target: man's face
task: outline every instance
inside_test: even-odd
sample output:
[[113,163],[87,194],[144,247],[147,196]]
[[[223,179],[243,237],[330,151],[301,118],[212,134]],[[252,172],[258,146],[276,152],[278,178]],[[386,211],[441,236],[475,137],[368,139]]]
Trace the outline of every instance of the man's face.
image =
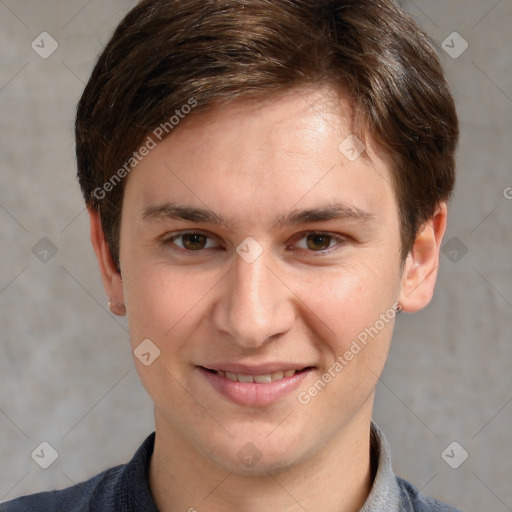
[[394,320],[393,307],[400,291],[400,225],[388,167],[367,148],[372,162],[350,150],[349,133],[349,111],[343,100],[337,107],[327,90],[295,90],[263,106],[239,100],[221,109],[186,119],[135,168],[126,183],[121,223],[120,254],[124,296],[133,351],[146,339],[146,353],[159,349],[160,355],[147,366],[134,359],[143,384],[155,404],[157,430],[167,431],[185,447],[232,471],[248,471],[247,455],[262,458],[251,471],[268,471],[302,462],[336,444],[336,439],[369,423],[375,386],[387,356]]

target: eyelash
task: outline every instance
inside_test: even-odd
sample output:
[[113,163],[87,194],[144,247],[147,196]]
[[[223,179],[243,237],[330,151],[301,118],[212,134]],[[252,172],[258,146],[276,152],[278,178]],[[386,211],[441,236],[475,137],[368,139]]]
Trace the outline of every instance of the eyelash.
[[[205,250],[213,248],[209,247],[196,250],[190,250],[182,248],[173,243],[175,240],[179,239],[188,234],[196,234],[205,236],[208,240],[206,241],[212,240],[212,237],[200,231],[185,231],[165,238],[162,240],[162,244],[173,251],[183,254],[195,255],[193,254],[201,255]],[[345,237],[321,231],[308,231],[301,234],[299,241],[311,235],[321,235],[326,236],[337,242],[335,245],[324,250],[316,251],[305,249],[299,249],[306,251],[315,256],[322,256],[332,253],[334,247],[342,246],[348,243],[347,237]]]

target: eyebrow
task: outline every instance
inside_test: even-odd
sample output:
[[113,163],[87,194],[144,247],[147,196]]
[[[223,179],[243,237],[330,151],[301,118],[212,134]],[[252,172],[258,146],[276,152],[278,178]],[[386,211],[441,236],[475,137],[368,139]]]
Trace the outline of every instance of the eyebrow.
[[[292,226],[310,223],[334,220],[352,220],[358,222],[366,222],[376,220],[376,215],[351,205],[343,203],[335,203],[315,208],[299,210],[294,210],[274,217],[272,225],[281,227],[288,225]],[[142,219],[146,221],[180,220],[184,220],[196,223],[202,223],[214,225],[222,225],[229,229],[230,222],[208,208],[203,208],[181,205],[169,202],[164,204],[149,206],[144,209],[142,215]]]

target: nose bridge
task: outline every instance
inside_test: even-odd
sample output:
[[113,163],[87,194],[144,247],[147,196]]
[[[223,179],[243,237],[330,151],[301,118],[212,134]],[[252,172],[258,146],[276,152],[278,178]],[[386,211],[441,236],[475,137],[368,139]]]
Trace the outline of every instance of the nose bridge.
[[282,284],[268,267],[268,258],[263,254],[254,261],[249,263],[237,255],[235,256],[232,270],[227,281],[226,287],[214,313],[214,325],[217,329],[228,333],[233,341],[239,345],[248,348],[256,348],[263,344],[268,338],[285,332],[290,329],[293,322],[293,309],[288,296],[286,287]]

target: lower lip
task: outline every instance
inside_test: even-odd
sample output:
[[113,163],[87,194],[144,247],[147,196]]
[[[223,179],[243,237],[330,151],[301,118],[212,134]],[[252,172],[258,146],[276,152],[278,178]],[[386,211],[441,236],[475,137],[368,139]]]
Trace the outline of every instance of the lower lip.
[[270,405],[278,401],[296,389],[304,378],[313,370],[311,369],[306,369],[290,377],[268,383],[243,383],[238,381],[234,381],[218,374],[209,371],[199,366],[198,369],[215,390],[235,403],[242,406],[255,407],[262,407]]

